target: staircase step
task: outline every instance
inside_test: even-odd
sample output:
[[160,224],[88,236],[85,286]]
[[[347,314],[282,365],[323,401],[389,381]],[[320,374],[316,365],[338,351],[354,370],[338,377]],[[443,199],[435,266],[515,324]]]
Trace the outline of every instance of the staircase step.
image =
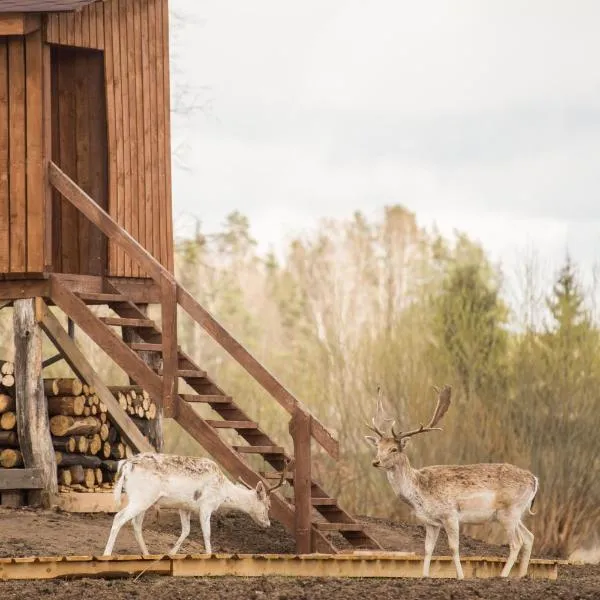
[[79,298],[87,303],[102,304],[109,304],[115,302],[128,302],[127,298],[121,294],[109,293],[101,293],[81,292],[75,293]]
[[283,447],[275,446],[233,446],[233,449],[239,453],[256,454],[284,454],[284,450]]
[[351,532],[361,532],[365,529],[361,524],[357,523],[346,523],[336,522],[332,523],[326,522],[316,522],[312,524],[318,529],[322,531],[328,531]]
[[163,347],[162,344],[157,343],[137,342],[131,342],[127,344],[132,350],[139,351],[143,351],[162,352]]
[[250,421],[238,421],[216,420],[206,420],[206,423],[215,428],[242,429],[258,429],[258,424],[254,422]]
[[206,378],[206,372],[201,370],[185,369],[181,369],[177,371],[177,376],[185,379],[189,378],[190,379],[202,379]]
[[183,401],[194,403],[224,404],[231,404],[232,400],[232,396],[218,395],[209,395],[187,394],[179,394]]
[[120,326],[138,328],[151,328],[155,327],[155,321],[148,319],[125,318],[113,317],[100,317],[100,320],[104,322],[106,325],[115,326]]
[[327,498],[314,498],[310,499],[313,506],[323,507],[327,507],[329,506],[337,508],[337,500],[334,498],[325,497]]

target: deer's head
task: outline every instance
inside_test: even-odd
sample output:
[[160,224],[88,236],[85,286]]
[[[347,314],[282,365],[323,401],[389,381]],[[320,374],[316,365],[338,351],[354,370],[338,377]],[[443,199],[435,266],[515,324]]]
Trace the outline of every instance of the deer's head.
[[251,492],[243,509],[257,524],[265,528],[270,526],[269,512],[271,507],[271,493],[283,485],[286,476],[286,472],[290,461],[286,460],[279,481],[272,487],[266,487],[263,481],[259,481],[255,488],[246,483],[240,476],[239,481]]
[[[451,387],[446,385],[441,391],[435,387],[438,397],[438,402],[432,418],[427,426],[421,424],[419,428],[405,432],[396,432],[394,428],[395,421],[385,416],[383,410],[381,388],[378,386],[376,415],[372,420],[372,425],[366,425],[377,436],[365,436],[366,441],[377,449],[376,458],[371,462],[375,468],[392,469],[398,461],[410,437],[431,431],[441,430],[437,425],[449,408],[451,397]],[[384,433],[383,428],[386,421],[391,422],[390,434]]]

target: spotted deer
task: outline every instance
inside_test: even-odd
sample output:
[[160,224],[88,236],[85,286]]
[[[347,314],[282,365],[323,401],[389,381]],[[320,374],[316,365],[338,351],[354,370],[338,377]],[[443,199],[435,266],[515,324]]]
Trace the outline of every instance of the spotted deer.
[[[445,386],[441,391],[435,388],[438,395],[437,405],[431,420],[427,426],[421,425],[412,431],[395,432],[395,421],[384,415],[381,391],[378,387],[376,416],[372,418],[372,425],[366,425],[377,437],[365,436],[366,440],[377,449],[376,459],[372,461],[374,467],[384,470],[396,495],[411,507],[414,517],[425,526],[425,552],[422,575],[428,578],[431,558],[441,527],[445,529],[458,579],[464,578],[459,555],[459,527],[461,523],[474,524],[497,521],[504,527],[508,536],[510,551],[507,561],[501,573],[502,578],[508,576],[522,547],[523,549],[518,575],[523,578],[527,573],[534,537],[521,521],[526,511],[530,513],[534,498],[538,490],[538,478],[528,471],[510,464],[500,463],[484,463],[464,465],[436,465],[414,470],[404,450],[410,437],[429,432],[442,430],[437,425],[448,410],[451,400],[451,386]],[[382,431],[384,422],[391,423],[389,435]]]
[[103,555],[111,555],[118,534],[123,525],[131,520],[135,537],[144,555],[149,554],[141,532],[145,513],[152,505],[179,509],[182,530],[179,538],[169,554],[175,554],[189,534],[191,513],[198,511],[200,520],[206,553],[212,553],[210,519],[213,512],[221,507],[239,510],[249,515],[256,523],[265,528],[269,526],[270,494],[283,485],[286,474],[287,463],[278,482],[268,489],[261,480],[254,489],[240,478],[241,485],[228,480],[215,462],[207,458],[180,456],[157,453],[142,453],[120,462],[114,492],[117,508],[120,504],[122,491],[125,486],[129,503],[115,515]]

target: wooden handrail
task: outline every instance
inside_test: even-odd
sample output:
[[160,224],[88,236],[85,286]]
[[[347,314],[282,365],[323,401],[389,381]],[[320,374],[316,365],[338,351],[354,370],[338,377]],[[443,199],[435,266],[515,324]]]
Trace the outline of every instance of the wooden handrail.
[[175,281],[173,275],[166,269],[136,240],[107,213],[83,190],[51,160],[49,166],[49,182],[57,191],[114,242],[121,246],[126,253],[137,262],[142,269],[156,282],[160,285],[163,278]]
[[176,288],[177,303],[218,343],[282,406],[292,415],[297,409],[311,416],[311,435],[334,459],[339,457],[339,443],[321,422],[312,416],[308,410],[243,346],[205,309],[181,285],[177,284],[173,275],[165,268],[138,242],[126,231],[83,190],[51,160],[48,167],[50,184],[68,201],[102,231],[105,235],[122,248],[161,287],[161,305],[164,309],[163,291],[167,282],[171,282]]

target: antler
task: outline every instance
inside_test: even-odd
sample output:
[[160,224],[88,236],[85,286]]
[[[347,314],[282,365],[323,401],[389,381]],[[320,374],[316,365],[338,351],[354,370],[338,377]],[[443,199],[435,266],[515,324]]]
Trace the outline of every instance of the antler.
[[280,479],[276,485],[271,487],[267,490],[269,494],[271,493],[283,485],[286,477],[286,473],[289,465],[290,465],[291,461],[291,459],[285,458],[284,461],[284,467],[282,471]]
[[[292,461],[288,458],[284,458],[284,467],[280,479],[276,485],[271,487],[267,489],[267,492],[270,493],[282,486],[284,482],[286,475],[287,470]],[[240,476],[238,479],[241,483],[249,489],[254,489],[254,487],[250,485]]]
[[390,421],[394,422],[393,419],[386,417],[383,410],[382,393],[381,387],[379,384],[377,387],[377,396],[376,415],[372,419],[372,425],[366,424],[367,428],[377,434],[381,438],[386,436],[381,430],[382,424],[385,421]]
[[392,436],[398,441],[418,434],[437,430],[441,431],[441,428],[437,427],[436,426],[448,410],[451,400],[451,387],[447,385],[440,391],[438,387],[433,387],[438,394],[438,401],[433,415],[429,423],[426,427],[422,424],[417,429],[406,432],[401,432],[397,434],[392,427]]

